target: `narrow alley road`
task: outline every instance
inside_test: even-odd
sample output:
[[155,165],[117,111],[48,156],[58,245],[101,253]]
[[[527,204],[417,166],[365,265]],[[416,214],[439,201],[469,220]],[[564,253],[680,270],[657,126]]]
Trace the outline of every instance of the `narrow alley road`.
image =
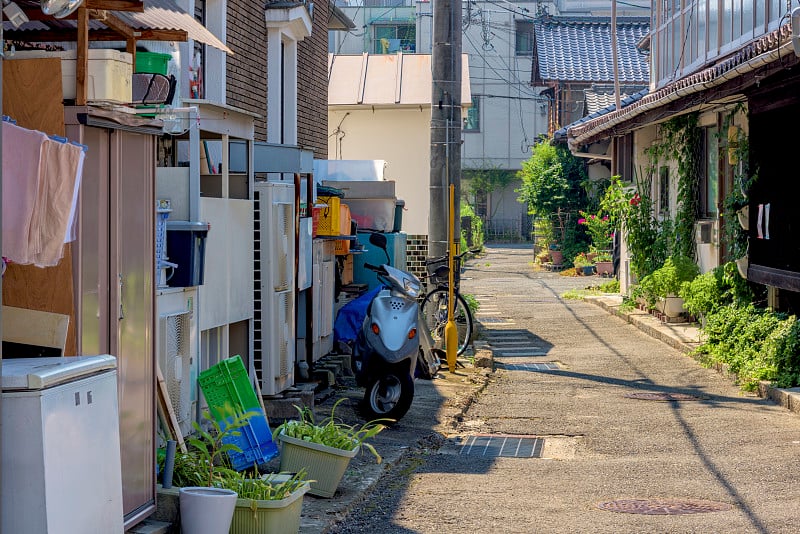
[[338,525],[336,532],[425,533],[473,532],[478,533],[797,533],[800,496],[800,417],[772,403],[743,393],[727,379],[589,302],[561,299],[565,290],[603,281],[599,278],[567,277],[533,270],[531,246],[490,246],[486,256],[468,262],[461,291],[475,295],[480,303],[481,337],[491,344],[498,369],[457,428],[441,447],[417,451],[382,479],[372,496]]

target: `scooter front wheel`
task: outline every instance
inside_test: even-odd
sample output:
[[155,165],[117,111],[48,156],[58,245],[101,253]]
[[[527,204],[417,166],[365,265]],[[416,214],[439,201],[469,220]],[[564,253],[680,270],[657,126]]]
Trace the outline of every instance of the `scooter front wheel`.
[[398,420],[404,416],[410,408],[414,394],[414,387],[413,378],[407,374],[397,374],[391,373],[380,377],[370,379],[366,386],[362,409],[364,416],[369,420],[384,418]]

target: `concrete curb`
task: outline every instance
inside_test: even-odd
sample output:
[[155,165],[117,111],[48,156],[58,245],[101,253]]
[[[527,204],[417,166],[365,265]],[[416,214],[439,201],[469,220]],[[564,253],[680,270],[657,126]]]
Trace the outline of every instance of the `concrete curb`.
[[[622,296],[584,296],[584,301],[594,304],[635,326],[640,330],[654,338],[658,339],[699,362],[703,361],[702,355],[697,354],[696,350],[700,345],[700,327],[695,324],[665,324],[645,312],[636,309],[629,311],[621,310]],[[768,382],[764,381],[759,385],[758,392],[759,397],[770,400],[793,413],[800,414],[800,388],[775,388]],[[722,366],[714,366],[715,371],[734,381],[736,377]]]

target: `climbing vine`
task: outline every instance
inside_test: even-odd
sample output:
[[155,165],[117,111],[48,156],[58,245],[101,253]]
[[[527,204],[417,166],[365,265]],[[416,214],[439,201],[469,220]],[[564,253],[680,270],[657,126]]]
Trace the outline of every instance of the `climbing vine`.
[[738,105],[724,117],[722,131],[719,136],[726,136],[728,158],[733,170],[732,187],[723,200],[723,211],[722,215],[724,223],[723,239],[729,258],[736,259],[746,255],[748,249],[747,234],[738,222],[738,212],[748,204],[748,196],[750,188],[758,177],[757,171],[750,169],[749,139],[745,132],[733,123],[736,115],[745,111],[744,105]]
[[691,113],[675,117],[660,125],[659,130],[660,138],[645,150],[648,160],[650,174],[654,176],[659,163],[673,161],[677,162],[677,210],[673,228],[675,241],[673,253],[690,258],[695,258],[694,225],[701,212],[700,182],[702,155],[702,132],[698,125],[698,113]]

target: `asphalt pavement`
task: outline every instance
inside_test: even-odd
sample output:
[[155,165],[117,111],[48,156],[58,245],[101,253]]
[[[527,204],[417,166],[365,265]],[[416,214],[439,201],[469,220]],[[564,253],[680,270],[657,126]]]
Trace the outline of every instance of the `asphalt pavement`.
[[[797,512],[800,501],[800,418],[793,410],[800,405],[793,391],[773,391],[774,401],[740,391],[729,376],[704,367],[686,354],[699,342],[697,326],[666,324],[642,312],[620,313],[620,297],[562,298],[566,291],[604,282],[598,277],[571,277],[535,269],[529,246],[487,246],[487,255],[467,262],[461,291],[475,295],[481,305],[475,357],[492,367],[474,367],[469,360],[453,374],[444,369],[434,381],[417,381],[417,393],[410,411],[400,422],[378,435],[373,443],[385,459],[378,465],[368,452],[354,458],[334,498],[304,497],[301,532],[442,533],[459,531],[519,533],[600,532],[798,533]],[[359,420],[354,409],[362,393],[348,377],[342,377],[333,396],[314,409],[324,416],[338,397],[348,397],[341,414],[345,420]]]

